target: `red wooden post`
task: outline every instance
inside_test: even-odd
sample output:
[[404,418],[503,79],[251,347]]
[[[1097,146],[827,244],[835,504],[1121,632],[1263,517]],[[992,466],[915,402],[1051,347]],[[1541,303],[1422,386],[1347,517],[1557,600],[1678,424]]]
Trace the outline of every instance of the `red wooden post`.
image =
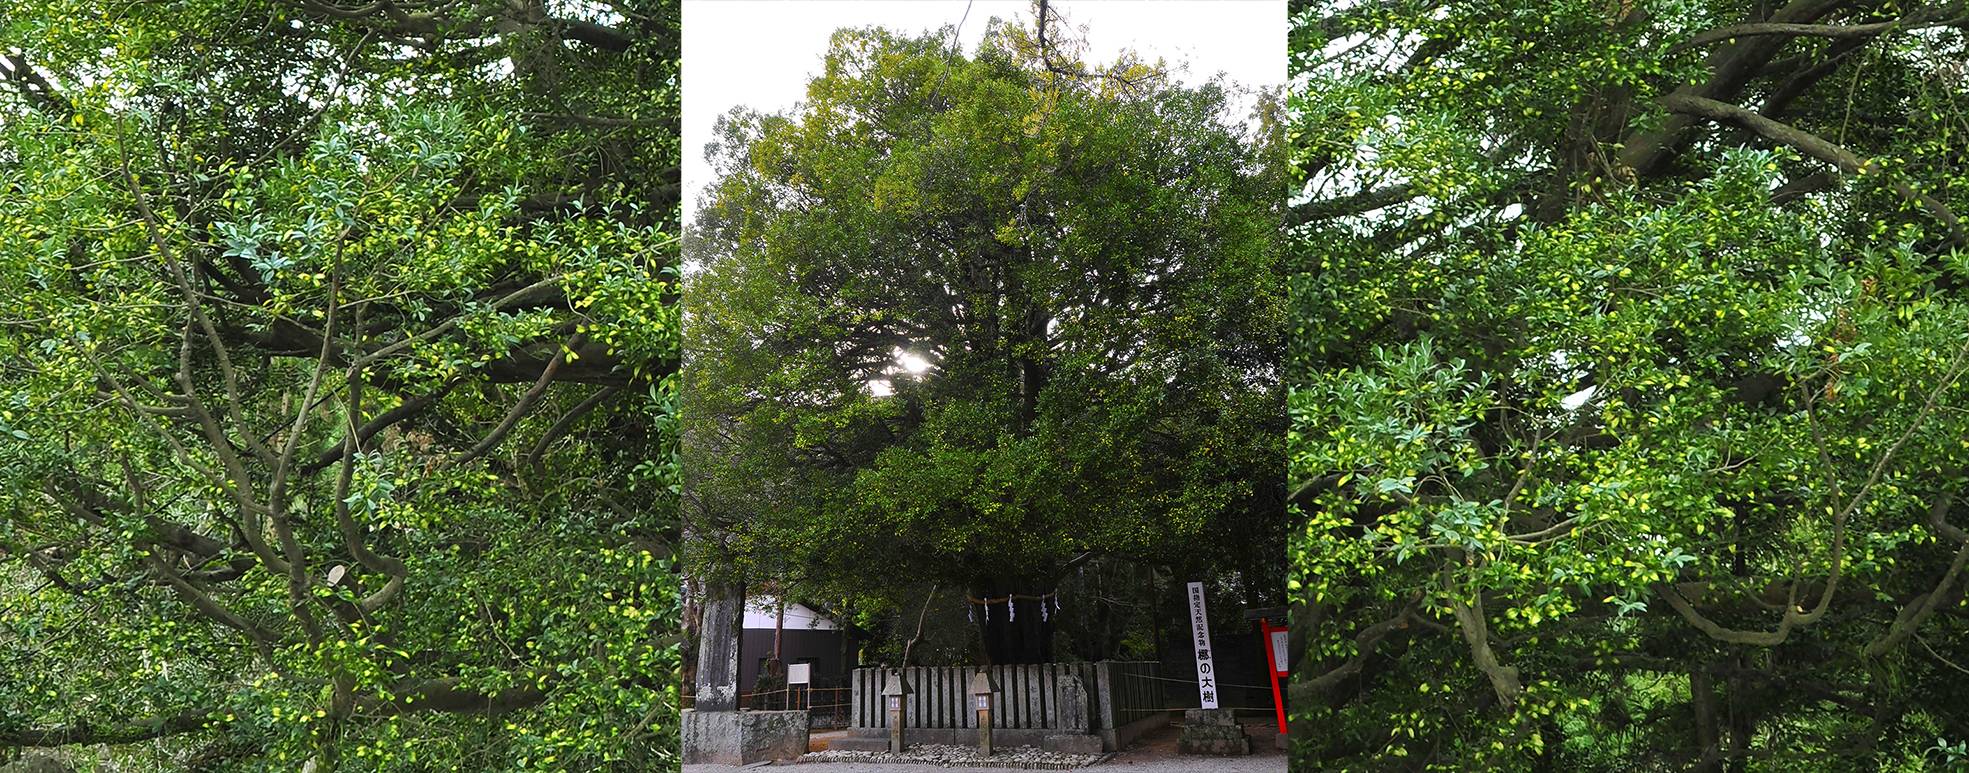
[[1261,619],[1261,624],[1270,672],[1270,680],[1274,697],[1278,720],[1279,735],[1285,735],[1287,731],[1286,714],[1278,679],[1289,674],[1285,661],[1285,640],[1289,628],[1284,626],[1273,628],[1268,619]]

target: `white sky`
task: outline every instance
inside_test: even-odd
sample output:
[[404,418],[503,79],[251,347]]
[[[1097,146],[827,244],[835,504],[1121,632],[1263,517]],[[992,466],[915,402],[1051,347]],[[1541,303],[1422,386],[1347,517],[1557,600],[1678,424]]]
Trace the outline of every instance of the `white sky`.
[[[712,171],[702,152],[717,118],[738,105],[768,113],[784,111],[804,99],[807,80],[820,69],[832,31],[842,27],[883,26],[912,36],[963,20],[960,36],[967,56],[974,53],[991,16],[1030,22],[1031,3],[1026,0],[971,0],[951,0],[685,0],[683,7],[683,168],[685,222],[692,222],[698,195],[711,181]],[[1147,62],[1161,57],[1173,65],[1188,63],[1188,72],[1176,75],[1181,82],[1200,85],[1219,72],[1246,87],[1281,86],[1286,82],[1286,3],[1282,0],[1049,0],[1049,10],[1062,10],[1071,26],[1088,26],[1089,63],[1111,63],[1123,49],[1133,49]]]

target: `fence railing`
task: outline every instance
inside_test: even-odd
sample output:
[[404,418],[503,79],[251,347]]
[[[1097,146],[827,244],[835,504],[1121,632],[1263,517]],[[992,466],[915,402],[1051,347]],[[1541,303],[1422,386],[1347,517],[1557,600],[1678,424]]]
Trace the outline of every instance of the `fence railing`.
[[[850,687],[811,687],[796,685],[779,689],[743,692],[739,694],[738,705],[739,710],[807,710],[811,718],[811,727],[818,729],[838,729],[849,727],[852,691]],[[691,708],[694,703],[694,695],[682,695],[684,708]]]

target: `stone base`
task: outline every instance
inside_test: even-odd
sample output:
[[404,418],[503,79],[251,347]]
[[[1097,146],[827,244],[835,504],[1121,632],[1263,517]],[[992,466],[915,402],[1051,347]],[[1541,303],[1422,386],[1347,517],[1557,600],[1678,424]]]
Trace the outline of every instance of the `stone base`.
[[1185,711],[1185,726],[1194,726],[1203,725],[1241,727],[1236,721],[1234,709],[1217,708],[1219,709],[1191,709]]
[[1221,756],[1245,756],[1251,754],[1251,743],[1242,726],[1235,721],[1234,711],[1230,709],[1194,709],[1185,712],[1186,724],[1177,745],[1178,754]]
[[[929,728],[905,727],[905,747],[926,744],[976,746],[979,741],[977,730],[973,728]],[[992,730],[994,749],[1008,749],[1020,746],[1045,748],[1052,736],[1080,734],[1064,733],[1058,728],[1000,728]],[[878,739],[882,745],[879,750],[886,751],[890,736],[889,728],[868,728],[858,727],[849,729],[850,737]],[[862,748],[841,746],[841,739],[830,740],[830,748]],[[1103,740],[1099,735],[1087,735],[1098,743]]]
[[1101,737],[1093,735],[1069,734],[1046,735],[1042,747],[1049,752],[1071,754],[1099,754],[1104,750]]
[[888,738],[858,737],[841,737],[829,739],[827,748],[831,751],[836,750],[878,752],[888,752],[890,743]]
[[768,760],[796,758],[807,751],[810,728],[809,714],[805,711],[769,711],[701,712],[686,709],[683,713],[683,762],[689,764],[744,765]]

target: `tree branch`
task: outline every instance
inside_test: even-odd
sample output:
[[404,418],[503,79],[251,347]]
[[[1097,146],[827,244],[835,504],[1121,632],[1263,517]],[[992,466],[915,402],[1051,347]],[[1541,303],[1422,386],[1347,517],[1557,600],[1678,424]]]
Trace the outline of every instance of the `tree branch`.
[[[1760,73],[1785,40],[1765,36],[1754,36],[1734,41],[1711,51],[1705,63],[1712,75],[1704,81],[1679,87],[1670,97],[1682,95],[1721,100],[1735,99],[1756,75]],[[1623,139],[1620,161],[1642,175],[1655,175],[1673,157],[1674,147],[1684,132],[1694,124],[1694,117],[1671,111],[1660,126],[1644,130],[1636,129]],[[1850,0],[1793,0],[1771,15],[1769,21],[1780,23],[1810,23]]]
[[1412,601],[1394,616],[1365,628],[1355,635],[1355,654],[1339,666],[1307,682],[1292,685],[1289,689],[1290,701],[1295,705],[1306,704],[1329,692],[1360,672],[1368,659],[1382,642],[1397,632],[1408,628],[1415,615],[1417,601]]
[[11,729],[0,726],[0,747],[46,748],[71,745],[130,744],[168,736],[179,735],[215,728],[221,725],[214,717],[217,712],[207,709],[188,709],[174,715],[107,725],[98,725],[84,721],[68,726],[38,729],[34,728]]
[[1945,26],[1960,26],[1969,23],[1969,16],[1935,19],[1936,13],[1917,13],[1900,19],[1872,24],[1847,25],[1807,24],[1772,22],[1739,24],[1705,31],[1671,47],[1667,53],[1671,54],[1713,43],[1742,37],[1763,36],[1811,37],[1835,39],[1870,37],[1897,30],[1914,30]]
[[1361,191],[1351,195],[1335,199],[1318,199],[1295,206],[1291,209],[1289,226],[1294,226],[1318,219],[1359,215],[1411,200],[1419,194],[1408,183],[1401,183]]
[[1507,713],[1514,709],[1516,700],[1523,691],[1517,667],[1501,665],[1489,643],[1487,623],[1484,616],[1481,593],[1474,594],[1474,603],[1465,603],[1456,588],[1453,579],[1454,564],[1450,564],[1443,569],[1443,581],[1460,632],[1470,647],[1475,665],[1489,679],[1500,702]]
[[[1675,93],[1663,98],[1662,105],[1674,112],[1734,123],[1770,139],[1793,147],[1816,159],[1835,165],[1842,171],[1857,176],[1869,174],[1885,175],[1883,168],[1872,160],[1862,158],[1839,146],[1814,135],[1736,105],[1689,94]],[[1888,183],[1903,199],[1916,203],[1945,224],[1952,238],[1959,247],[1969,248],[1969,234],[1958,217],[1945,203],[1915,189],[1899,177],[1887,176]]]
[[347,435],[331,449],[325,451],[313,461],[300,468],[299,474],[304,477],[313,475],[341,461],[343,457],[387,428],[414,416],[430,406],[454,389],[459,382],[453,381],[445,384],[431,394],[414,396],[403,400],[400,404],[365,423],[354,432],[353,440]]
[[1969,542],[1964,542],[1956,554],[1953,561],[1933,590],[1919,595],[1898,614],[1895,621],[1881,637],[1868,645],[1864,651],[1865,657],[1876,658],[1896,647],[1923,624],[1931,616],[1947,593],[1969,559]]
[[387,700],[364,696],[357,701],[366,707],[396,714],[423,712],[480,715],[496,715],[537,705],[546,701],[551,693],[535,684],[526,684],[488,693],[461,687],[459,678],[433,680],[416,686],[393,690],[393,698]]
[[597,391],[562,415],[539,439],[521,461],[520,466],[538,465],[548,447],[568,430],[578,420],[621,391],[619,386],[607,386]]
[[534,385],[507,414],[500,424],[464,455],[454,460],[451,464],[462,464],[481,457],[499,445],[520,419],[526,415],[543,395],[554,380],[556,374],[569,352],[578,349],[586,337],[584,333],[576,333],[565,345],[558,349]]

